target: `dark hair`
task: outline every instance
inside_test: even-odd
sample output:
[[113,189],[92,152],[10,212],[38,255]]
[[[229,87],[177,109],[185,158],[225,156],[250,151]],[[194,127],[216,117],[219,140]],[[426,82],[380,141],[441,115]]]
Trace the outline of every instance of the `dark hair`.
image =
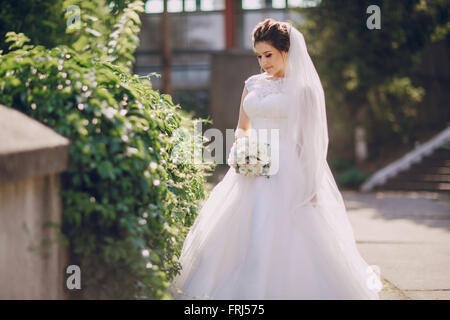
[[252,32],[252,42],[254,47],[257,42],[268,42],[279,51],[283,51],[288,52],[290,47],[289,32],[288,28],[286,24],[275,20],[271,18],[268,18],[261,22],[256,25]]

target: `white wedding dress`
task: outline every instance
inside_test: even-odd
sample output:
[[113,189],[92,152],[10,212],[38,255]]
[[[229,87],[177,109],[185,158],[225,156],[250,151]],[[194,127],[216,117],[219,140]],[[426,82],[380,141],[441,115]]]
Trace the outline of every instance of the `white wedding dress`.
[[[352,228],[348,220],[330,223],[331,219],[323,219],[334,207],[317,208],[311,205],[292,211],[287,206],[287,189],[302,181],[291,181],[289,172],[283,169],[285,150],[284,141],[287,116],[282,89],[284,78],[270,81],[268,73],[252,75],[244,82],[249,92],[242,103],[254,129],[279,129],[279,168],[277,173],[269,178],[261,176],[249,177],[237,174],[232,167],[211,192],[209,197],[204,203],[195,222],[187,235],[179,261],[184,269],[173,279],[170,289],[176,299],[379,299],[379,277],[373,278],[374,273],[358,252],[354,239]],[[337,237],[338,232],[347,234],[351,241],[342,244]],[[328,180],[322,187],[322,197],[327,195],[327,183],[336,183]]]

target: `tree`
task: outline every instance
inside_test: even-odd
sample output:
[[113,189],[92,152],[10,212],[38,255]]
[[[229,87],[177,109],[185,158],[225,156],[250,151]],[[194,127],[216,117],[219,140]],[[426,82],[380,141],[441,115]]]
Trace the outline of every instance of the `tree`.
[[36,45],[42,45],[48,48],[53,47],[58,44],[66,43],[69,39],[65,32],[66,27],[65,20],[62,9],[64,0],[0,0],[0,49],[6,54],[9,46],[5,41],[7,32],[12,31],[26,34],[30,40],[30,43]]
[[[377,146],[388,141],[397,143],[401,141],[410,142],[411,134],[419,120],[416,118],[418,105],[424,94],[423,88],[414,84],[411,79],[411,72],[418,62],[421,53],[425,46],[433,41],[448,39],[449,21],[449,10],[444,0],[432,1],[417,0],[401,1],[342,1],[322,0],[318,6],[299,10],[306,14],[308,22],[298,27],[304,34],[313,60],[315,61],[327,95],[327,107],[337,114],[343,115],[352,128],[361,126],[367,129],[371,152],[377,153]],[[366,11],[369,5],[379,5],[381,12],[381,29],[368,29],[366,21],[370,15]]]

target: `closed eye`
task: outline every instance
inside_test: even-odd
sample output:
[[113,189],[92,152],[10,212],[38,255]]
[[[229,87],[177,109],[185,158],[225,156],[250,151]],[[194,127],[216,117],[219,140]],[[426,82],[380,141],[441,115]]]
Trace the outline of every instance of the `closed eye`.
[[[272,54],[270,54],[265,57],[268,58],[272,56]],[[262,56],[257,56],[258,59],[262,58],[260,57]]]

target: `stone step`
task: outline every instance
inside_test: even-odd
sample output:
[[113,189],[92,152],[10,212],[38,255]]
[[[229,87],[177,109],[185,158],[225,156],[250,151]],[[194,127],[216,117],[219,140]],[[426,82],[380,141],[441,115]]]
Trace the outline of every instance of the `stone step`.
[[412,168],[419,167],[430,167],[428,166],[435,167],[450,167],[450,159],[437,159],[429,158],[425,158],[419,163],[417,163],[411,166]]
[[385,184],[381,186],[376,187],[375,189],[380,190],[407,190],[428,191],[437,191],[450,192],[450,183],[442,182],[398,182],[390,181]]
[[431,156],[434,157],[438,157],[443,158],[450,159],[450,149],[444,148],[438,148],[440,149],[436,149]]
[[420,167],[410,167],[412,168],[399,174],[409,174],[413,175],[418,174],[438,174],[446,175],[450,174],[450,167],[429,167],[424,166]]
[[449,182],[450,184],[450,174],[429,174],[415,173],[408,171],[399,174],[391,179],[390,181],[401,182],[417,182],[424,181],[445,182]]

